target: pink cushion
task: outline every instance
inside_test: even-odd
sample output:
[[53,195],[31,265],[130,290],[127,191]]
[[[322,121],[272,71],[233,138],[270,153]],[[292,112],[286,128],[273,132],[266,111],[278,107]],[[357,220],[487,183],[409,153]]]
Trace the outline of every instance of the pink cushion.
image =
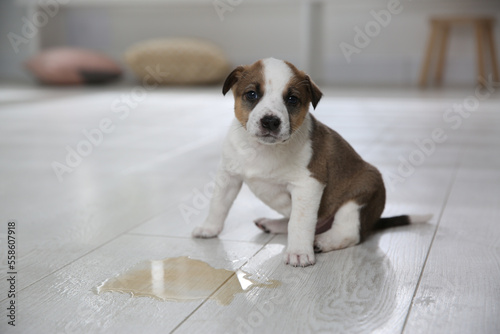
[[43,51],[28,60],[25,64],[27,69],[40,81],[47,84],[66,85],[88,83],[97,83],[106,82],[117,78],[121,75],[122,71],[116,62],[106,56],[93,51],[73,48],[55,48]]

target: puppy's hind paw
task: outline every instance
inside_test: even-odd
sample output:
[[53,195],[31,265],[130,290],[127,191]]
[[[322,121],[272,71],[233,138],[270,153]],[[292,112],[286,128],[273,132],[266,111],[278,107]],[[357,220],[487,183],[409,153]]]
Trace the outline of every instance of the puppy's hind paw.
[[221,231],[219,228],[203,226],[197,226],[192,232],[192,236],[196,238],[213,238],[218,236],[218,235]]
[[266,233],[270,233],[270,230],[258,220],[255,220],[254,222],[256,226],[264,232]]
[[263,218],[259,218],[254,221],[257,227],[264,231],[266,233],[286,234],[287,232],[289,218],[273,219]]

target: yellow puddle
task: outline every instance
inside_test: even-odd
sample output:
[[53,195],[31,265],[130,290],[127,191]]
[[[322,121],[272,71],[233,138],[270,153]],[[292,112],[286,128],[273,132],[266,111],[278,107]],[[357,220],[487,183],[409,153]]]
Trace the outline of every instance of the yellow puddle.
[[97,287],[97,293],[114,292],[129,293],[133,296],[141,296],[150,297],[165,301],[188,301],[210,299],[215,300],[222,305],[229,305],[236,294],[250,291],[254,288],[274,288],[280,286],[281,282],[272,280],[261,283],[249,278],[246,272],[239,270],[235,272],[223,269],[215,269],[205,262],[184,257],[178,257],[155,261],[145,261],[138,264],[126,272],[107,280]]

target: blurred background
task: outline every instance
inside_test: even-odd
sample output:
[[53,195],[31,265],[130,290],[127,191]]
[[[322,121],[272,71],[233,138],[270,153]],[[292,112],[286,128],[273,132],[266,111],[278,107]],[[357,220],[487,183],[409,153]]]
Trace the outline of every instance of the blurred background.
[[[24,62],[41,51],[55,47],[76,47],[99,52],[117,62],[124,71],[120,83],[131,83],[136,80],[125,60],[124,54],[135,44],[156,38],[195,37],[212,42],[222,50],[231,65],[248,64],[258,59],[271,56],[288,60],[309,72],[316,82],[324,85],[375,86],[417,86],[431,29],[429,21],[431,17],[442,16],[485,15],[500,19],[500,0],[317,0],[311,1],[251,0],[21,0],[2,0],[0,6],[0,32],[1,38],[0,61],[0,81],[31,83],[35,81],[23,66]],[[477,75],[476,32],[468,25],[458,25],[450,29],[445,59],[443,84],[450,86],[475,85]],[[493,25],[493,40],[496,49],[500,42],[500,24]]]

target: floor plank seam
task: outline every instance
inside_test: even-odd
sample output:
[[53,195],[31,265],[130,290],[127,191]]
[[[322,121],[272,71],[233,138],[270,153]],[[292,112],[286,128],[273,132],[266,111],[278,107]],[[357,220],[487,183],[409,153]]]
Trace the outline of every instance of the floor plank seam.
[[[229,277],[216,289],[201,303],[176,326],[168,333],[170,334],[174,333],[177,330],[193,315],[217,292],[233,277],[234,277],[235,273],[234,273]],[[238,271],[239,270],[244,266],[249,263],[249,261],[253,258],[266,247],[269,242],[275,238],[275,236],[262,245],[262,247],[257,250],[251,257],[240,266],[238,267]]]
[[403,334],[405,332],[409,317],[412,311],[413,306],[415,298],[418,292],[423,275],[425,271],[426,265],[428,260],[440,225],[441,219],[444,213],[452,191],[455,184],[456,179],[459,169],[461,165],[461,158],[464,151],[463,147],[458,155],[454,170],[453,175],[450,181],[450,184],[447,190],[446,197],[439,215],[436,226],[434,230],[433,235],[426,254],[418,280],[416,284],[414,292],[410,300],[410,304],[405,318],[401,332]]
[[[177,330],[195,313],[213,296],[216,292],[220,290],[222,286],[224,286],[233,276],[234,278],[235,273],[234,273],[228,277],[214,292],[207,297],[190,313],[175,327],[168,333],[172,334],[173,333]],[[247,263],[249,262],[247,260],[240,268]]]

